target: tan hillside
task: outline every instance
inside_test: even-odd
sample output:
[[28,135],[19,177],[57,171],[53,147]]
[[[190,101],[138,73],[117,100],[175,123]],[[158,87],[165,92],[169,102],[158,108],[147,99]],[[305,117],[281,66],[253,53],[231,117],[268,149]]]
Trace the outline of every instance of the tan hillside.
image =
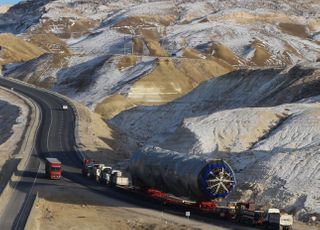
[[143,36],[150,53],[151,56],[168,56],[168,54],[161,46],[159,42],[161,36],[160,35],[155,29],[143,29],[141,32]]
[[211,78],[223,75],[233,70],[233,67],[218,60],[186,59],[176,60],[167,58],[169,59],[159,59],[156,68],[149,74],[148,74],[133,84],[129,91],[127,96],[119,95],[117,94],[107,98],[98,104],[95,111],[103,116],[104,119],[109,119],[121,112],[139,105],[158,105],[167,103],[176,99],[190,92],[202,82]]
[[246,24],[247,23],[255,23],[259,22],[266,23],[276,23],[280,22],[287,23],[292,22],[292,20],[297,20],[297,17],[291,17],[286,14],[277,12],[277,13],[268,12],[264,13],[247,12],[243,11],[244,12],[238,11],[240,12],[223,12],[222,15],[215,15],[209,16],[209,20],[211,21],[216,20],[223,20],[234,21],[240,23]]
[[130,99],[125,97],[125,96],[119,94],[115,94],[109,97],[108,97],[96,106],[95,111],[96,113],[101,114],[102,117],[106,120],[110,119],[125,110],[127,110],[136,106],[136,105],[132,103]]
[[39,27],[38,26],[34,32],[39,33],[48,33],[55,30],[57,28],[59,28],[60,32],[56,34],[57,37],[65,39],[72,38],[77,38],[81,37],[81,36],[89,33],[90,29],[94,28],[94,27],[98,26],[98,22],[94,20],[87,19],[69,20],[66,19],[62,17],[61,19],[57,20],[45,20]]
[[282,31],[291,35],[296,36],[303,38],[308,38],[307,28],[306,26],[301,24],[287,23],[280,23],[279,26]]
[[256,40],[251,44],[251,48],[255,49],[255,51],[254,55],[251,60],[254,64],[259,66],[263,66],[267,65],[267,61],[270,59],[271,55],[268,51],[265,45],[261,41],[257,40]]
[[39,56],[45,52],[44,50],[36,46],[31,43],[27,42],[22,39],[15,36],[13,34],[3,33],[4,34],[0,34],[0,46],[1,50],[0,57],[0,65],[30,60]]
[[0,5],[0,13],[6,13],[10,8],[10,6],[8,5]]
[[32,42],[31,43],[36,45],[51,53],[60,53],[69,54],[70,52],[65,42],[63,41],[55,35],[53,33],[49,32],[50,33],[39,33],[41,34],[34,33],[30,33],[28,36],[28,41]]
[[222,44],[212,44],[214,45],[210,48],[213,49],[209,51],[214,54],[212,55],[218,58],[223,60],[232,65],[238,65],[242,63],[244,63],[244,61],[234,53],[231,49],[227,47]]
[[125,56],[121,57],[118,63],[117,64],[118,69],[121,70],[135,65],[137,61],[137,57],[132,55],[130,56]]

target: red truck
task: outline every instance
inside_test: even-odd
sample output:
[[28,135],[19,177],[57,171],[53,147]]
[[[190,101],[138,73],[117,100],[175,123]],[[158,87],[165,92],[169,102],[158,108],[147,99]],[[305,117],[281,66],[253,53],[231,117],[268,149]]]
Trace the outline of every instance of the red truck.
[[59,180],[61,178],[62,170],[62,165],[60,161],[58,159],[54,158],[46,158],[46,166],[45,164],[46,177],[50,178],[48,179]]

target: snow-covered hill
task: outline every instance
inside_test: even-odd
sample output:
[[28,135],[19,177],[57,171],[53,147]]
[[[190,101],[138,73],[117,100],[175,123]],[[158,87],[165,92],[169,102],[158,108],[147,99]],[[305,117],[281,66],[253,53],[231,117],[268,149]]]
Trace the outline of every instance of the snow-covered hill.
[[[263,205],[269,203],[304,213],[319,212],[319,168],[317,147],[319,143],[318,109],[320,68],[320,3],[314,0],[276,0],[256,1],[252,0],[156,1],[123,0],[119,1],[99,0],[26,0],[10,8],[8,12],[0,15],[0,32],[10,32],[42,51],[36,55],[22,60],[10,59],[0,51],[0,63],[22,62],[5,65],[5,76],[16,78],[62,93],[84,104],[101,115],[122,138],[130,137],[130,143],[159,145],[164,148],[185,152],[189,154],[206,154],[228,159],[236,170],[239,181],[239,191],[233,197],[254,200]],[[102,137],[101,141],[111,142],[115,137]]]
[[319,92],[320,64],[304,65],[286,69],[244,70],[234,72],[222,77],[210,80],[202,84],[191,93],[182,98],[163,106],[151,107],[138,107],[122,113],[113,119],[110,123],[143,144],[159,145],[163,148],[190,154],[204,154],[225,159],[234,167],[238,178],[238,193],[230,198],[237,199],[251,200],[263,205],[268,204],[303,214],[308,213],[319,212],[319,161],[320,153],[318,149],[320,143],[319,108]]

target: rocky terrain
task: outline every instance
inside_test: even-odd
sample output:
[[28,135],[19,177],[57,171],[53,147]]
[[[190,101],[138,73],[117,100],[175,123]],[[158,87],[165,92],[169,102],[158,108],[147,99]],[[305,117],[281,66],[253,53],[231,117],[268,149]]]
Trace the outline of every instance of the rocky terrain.
[[[318,146],[320,138],[318,121],[320,64],[320,3],[316,0],[282,0],[256,1],[251,0],[163,1],[144,1],[124,0],[120,1],[76,0],[26,0],[12,7],[5,13],[0,13],[0,63],[5,77],[16,78],[63,94],[81,103],[97,114],[88,120],[99,121],[90,127],[96,138],[92,143],[83,143],[83,149],[92,155],[102,153],[113,156],[109,160],[114,162],[128,158],[133,150],[146,143],[189,154],[202,154],[227,159],[236,171],[238,179],[238,190],[229,199],[252,200],[264,206],[275,205],[297,214],[302,218],[308,218],[309,214],[320,213],[319,181],[320,171]],[[100,117],[109,124],[104,127],[100,122]]]

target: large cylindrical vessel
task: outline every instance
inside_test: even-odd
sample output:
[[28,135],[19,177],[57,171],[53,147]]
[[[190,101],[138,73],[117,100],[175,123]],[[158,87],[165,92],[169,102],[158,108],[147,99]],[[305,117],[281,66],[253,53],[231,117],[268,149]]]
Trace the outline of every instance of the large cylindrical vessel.
[[158,147],[146,147],[134,153],[130,161],[130,171],[132,179],[132,183],[137,186],[151,187],[177,196],[188,197],[195,200],[209,200],[226,197],[234,188],[236,184],[235,175],[230,166],[224,161],[220,159],[214,159],[202,156],[194,155],[188,155],[168,150],[165,150]]

